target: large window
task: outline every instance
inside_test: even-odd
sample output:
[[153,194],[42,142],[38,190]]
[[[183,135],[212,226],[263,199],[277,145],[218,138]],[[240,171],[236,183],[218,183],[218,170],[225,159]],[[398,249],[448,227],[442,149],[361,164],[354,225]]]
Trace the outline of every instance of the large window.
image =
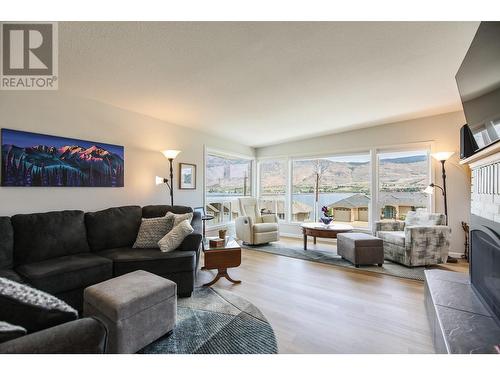
[[378,180],[379,184],[378,201],[378,207],[380,215],[380,219],[399,219],[404,220],[407,212],[419,208],[427,208],[429,204],[429,197],[422,191],[427,187],[430,182],[430,167],[429,154],[428,150],[422,150],[418,151],[384,152],[379,152],[377,156],[378,162]]
[[370,154],[360,154],[358,155],[338,156],[314,159],[294,160],[292,164],[292,220],[297,222],[318,220],[321,213],[321,207],[326,206],[332,210],[336,222],[347,223],[359,227],[367,227],[369,222],[370,192]]
[[216,225],[231,222],[238,216],[239,212],[237,197],[252,196],[252,160],[248,159],[228,156],[209,152],[207,155],[205,169],[205,182],[206,210],[207,214],[215,216],[214,220],[208,222],[208,225]]
[[259,163],[260,178],[259,181],[260,194],[259,205],[262,211],[266,213],[276,213],[280,220],[286,220],[286,212],[287,198],[286,200],[287,189],[288,163],[286,159],[284,160],[264,160]]
[[[313,222],[319,221],[322,206],[327,206],[333,214],[336,223],[346,223],[358,228],[367,228],[376,220],[404,220],[408,211],[420,208],[430,209],[430,197],[423,192],[430,182],[431,174],[430,149],[422,148],[415,150],[372,150],[355,154],[308,158],[296,158],[264,159],[259,161],[257,185],[259,204],[262,211],[266,213],[275,213],[280,220],[290,223]],[[207,212],[217,217],[211,224],[225,223],[234,220],[238,214],[237,196],[253,195],[251,183],[252,160],[208,154],[206,177]]]

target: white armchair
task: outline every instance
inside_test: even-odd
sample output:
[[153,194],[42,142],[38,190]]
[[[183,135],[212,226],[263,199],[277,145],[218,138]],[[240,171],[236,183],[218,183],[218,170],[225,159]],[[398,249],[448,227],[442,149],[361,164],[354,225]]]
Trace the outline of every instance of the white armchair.
[[266,243],[279,240],[279,227],[277,215],[273,214],[261,214],[258,205],[257,198],[239,198],[239,207],[241,216],[237,218],[235,222],[236,236],[246,244],[254,245]]

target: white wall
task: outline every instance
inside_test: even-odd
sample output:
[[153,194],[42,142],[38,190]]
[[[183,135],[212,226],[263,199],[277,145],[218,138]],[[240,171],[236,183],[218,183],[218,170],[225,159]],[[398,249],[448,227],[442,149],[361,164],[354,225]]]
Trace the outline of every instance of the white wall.
[[[168,177],[168,161],[159,151],[166,149],[179,149],[183,152],[176,158],[174,168],[174,204],[198,206],[203,205],[204,146],[254,156],[253,148],[240,145],[231,140],[218,138],[191,129],[170,124],[145,116],[95,101],[76,97],[69,97],[60,92],[0,92],[0,127],[121,145],[125,146],[125,188],[79,188],[61,187],[57,188],[31,187],[0,187],[0,215],[11,215],[17,213],[41,212],[50,210],[71,209],[96,210],[114,206],[133,204],[143,205],[150,204],[170,204],[167,186],[155,186],[154,179],[156,175]],[[197,164],[197,189],[193,191],[177,189],[178,161]]]
[[[441,115],[394,123],[325,136],[260,148],[256,150],[258,158],[285,156],[303,156],[324,154],[345,153],[353,151],[360,151],[375,147],[398,146],[420,142],[431,143],[432,151],[454,151],[457,153],[446,163],[447,173],[448,209],[449,223],[452,228],[452,238],[451,251],[455,253],[464,253],[464,235],[461,225],[461,221],[469,222],[470,214],[470,180],[468,167],[459,165],[459,129],[466,122],[462,112],[454,112]],[[435,182],[439,185],[441,184],[441,168],[440,163],[433,161]],[[444,212],[443,201],[440,194],[435,194],[435,208],[437,212]],[[284,231],[291,232],[290,228],[283,227]]]

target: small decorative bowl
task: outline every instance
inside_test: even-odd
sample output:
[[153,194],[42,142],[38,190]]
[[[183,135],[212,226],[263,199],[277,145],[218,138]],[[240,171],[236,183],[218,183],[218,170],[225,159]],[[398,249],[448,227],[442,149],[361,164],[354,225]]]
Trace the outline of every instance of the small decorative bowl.
[[324,225],[328,225],[332,222],[333,218],[329,217],[322,216],[324,217],[320,217],[320,219]]

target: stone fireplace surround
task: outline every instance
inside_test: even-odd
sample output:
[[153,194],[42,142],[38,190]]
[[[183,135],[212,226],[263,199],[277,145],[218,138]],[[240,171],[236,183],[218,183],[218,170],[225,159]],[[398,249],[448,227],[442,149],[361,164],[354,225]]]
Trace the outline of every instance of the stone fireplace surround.
[[[469,275],[449,271],[437,270],[425,270],[425,301],[436,353],[462,354],[471,353],[495,353],[500,354],[500,326],[491,311],[472,287]],[[473,222],[470,229],[474,229],[474,222],[488,221],[494,223],[495,227],[500,227],[500,142],[462,161],[461,164],[468,164],[471,170],[471,214]]]

